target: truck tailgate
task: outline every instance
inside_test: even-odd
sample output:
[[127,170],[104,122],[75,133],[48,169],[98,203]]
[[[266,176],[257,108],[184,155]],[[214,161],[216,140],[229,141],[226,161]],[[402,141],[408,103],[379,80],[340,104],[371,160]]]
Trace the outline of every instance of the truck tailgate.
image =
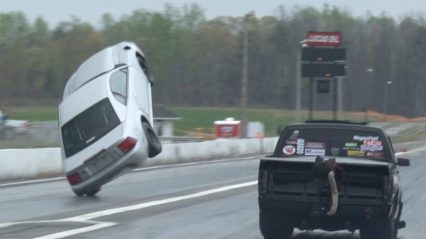
[[[315,157],[310,157],[278,158],[268,157],[260,161],[259,182],[259,189],[260,197],[264,196],[282,200],[303,202],[318,201],[331,201],[331,192],[328,183],[324,180],[319,180],[315,173],[314,167],[315,161]],[[390,164],[383,162],[378,162],[355,158],[336,158],[336,162],[335,177],[339,194],[339,198],[340,204],[353,204],[380,205],[387,196],[386,192],[390,173]]]

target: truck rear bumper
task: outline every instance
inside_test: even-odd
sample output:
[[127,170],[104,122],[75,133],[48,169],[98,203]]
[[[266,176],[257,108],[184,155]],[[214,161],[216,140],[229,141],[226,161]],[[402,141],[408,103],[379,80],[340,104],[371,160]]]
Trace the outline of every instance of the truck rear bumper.
[[389,216],[390,206],[371,203],[346,203],[343,199],[339,204],[338,209],[335,215],[329,216],[326,214],[329,210],[331,205],[331,201],[325,201],[321,202],[318,200],[314,201],[292,200],[285,200],[277,198],[273,198],[259,197],[259,208],[264,213],[269,213],[277,215],[282,215],[291,218],[297,228],[304,230],[309,229],[338,230],[343,229],[354,230],[359,228],[366,220],[378,218],[384,218]]

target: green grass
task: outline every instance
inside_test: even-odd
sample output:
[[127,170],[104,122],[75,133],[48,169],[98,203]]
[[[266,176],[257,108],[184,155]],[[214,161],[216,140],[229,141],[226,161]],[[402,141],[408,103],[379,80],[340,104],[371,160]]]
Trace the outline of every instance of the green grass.
[[20,135],[18,136],[13,137],[15,138],[0,139],[0,149],[4,149],[23,148],[36,148],[55,147],[59,147],[59,142],[54,143],[50,142],[38,141],[31,139],[29,139],[27,135]]
[[[182,107],[173,107],[172,110],[176,112],[182,119],[175,122],[175,130],[177,135],[185,135],[190,132],[194,132],[200,129],[205,133],[212,134],[214,130],[214,121],[219,120],[223,120],[228,117],[233,117],[237,120],[242,119],[242,111],[238,108],[204,108]],[[246,119],[249,121],[258,121],[263,123],[264,125],[265,136],[277,136],[278,129],[282,128],[288,124],[297,122],[295,112],[291,110],[263,109],[248,109],[246,112]],[[355,116],[350,113],[343,113],[339,115],[339,119],[355,121],[362,121],[364,120],[363,116]],[[314,112],[314,119],[332,119],[333,115],[332,112]],[[303,110],[300,114],[300,121],[305,121],[308,117],[308,112]],[[378,119],[373,119],[369,119],[375,121]]]
[[[175,107],[171,109],[176,112],[182,119],[175,122],[175,130],[177,135],[184,135],[188,132],[192,132],[202,128],[203,133],[212,134],[214,130],[214,121],[220,120],[224,120],[225,118],[232,117],[239,121],[242,117],[242,113],[241,109],[235,108],[199,108],[179,107]],[[249,121],[259,121],[265,124],[265,133],[268,135],[275,135],[279,126],[294,122],[294,117],[290,112],[286,111],[270,110],[250,109],[246,111],[246,119]]]
[[[187,135],[198,130],[211,135],[214,131],[214,121],[219,120],[223,120],[228,117],[233,117],[237,120],[242,119],[242,112],[240,108],[196,107],[171,107],[182,119],[175,121],[175,135]],[[296,122],[296,116],[293,110],[262,109],[246,109],[246,117],[247,121],[258,121],[264,123],[265,136],[276,136],[278,129],[283,127],[288,124]],[[0,109],[12,119],[19,119],[33,121],[47,121],[58,120],[58,107],[32,106],[2,106]],[[339,119],[345,119],[355,121],[363,121],[363,116],[355,116],[349,113],[343,113],[339,115]],[[314,119],[332,119],[332,112],[320,112],[316,111],[314,114]],[[308,112],[303,110],[300,114],[300,121],[305,121],[308,117]],[[371,119],[369,120],[377,121],[377,119]]]
[[5,114],[11,119],[18,119],[32,121],[45,121],[58,120],[58,108],[56,107],[34,106],[4,106],[6,107],[1,106],[0,110],[2,110],[4,114]]

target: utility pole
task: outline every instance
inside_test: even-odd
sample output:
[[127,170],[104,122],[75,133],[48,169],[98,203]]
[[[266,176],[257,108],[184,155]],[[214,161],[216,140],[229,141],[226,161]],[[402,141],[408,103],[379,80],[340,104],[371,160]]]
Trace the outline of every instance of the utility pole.
[[388,112],[388,97],[389,91],[388,93],[389,89],[387,89],[391,86],[392,82],[393,81],[388,81],[385,83],[384,90],[384,96],[383,105],[384,103],[383,109],[384,107],[383,121],[387,122],[385,121],[388,119],[386,119]]
[[[296,70],[295,89],[296,100],[295,105],[295,120],[297,123],[301,122],[301,76],[301,58],[302,50],[300,49],[298,49],[297,57],[296,62]],[[298,43],[303,47],[304,41],[302,41]]]
[[241,90],[241,109],[242,113],[241,120],[241,137],[245,139],[247,131],[246,127],[247,123],[246,116],[247,101],[247,97],[248,71],[248,53],[249,41],[248,37],[249,33],[249,29],[248,24],[249,24],[249,20],[253,15],[254,17],[254,12],[251,11],[244,16],[243,23],[243,54],[242,67]]

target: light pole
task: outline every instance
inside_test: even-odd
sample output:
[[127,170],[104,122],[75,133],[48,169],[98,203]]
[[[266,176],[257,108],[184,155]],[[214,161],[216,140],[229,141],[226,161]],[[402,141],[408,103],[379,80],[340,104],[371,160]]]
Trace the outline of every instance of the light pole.
[[252,11],[251,11],[244,16],[243,23],[243,50],[242,56],[243,58],[242,63],[242,67],[241,90],[241,109],[242,113],[241,122],[241,137],[245,138],[247,130],[246,129],[246,117],[247,97],[247,93],[248,71],[248,52],[249,42],[248,37],[249,29],[248,24],[249,26],[249,19],[254,16],[254,12]]
[[[367,85],[369,85],[371,87],[372,82],[373,78],[372,76],[375,70],[375,69],[370,67],[366,69],[367,75],[368,73],[368,80],[367,78],[368,82]],[[365,112],[365,116],[364,118],[365,122],[368,122],[369,118],[368,113],[368,107],[369,109],[368,103],[365,103],[364,101]],[[369,102],[372,102],[370,98]]]
[[305,39],[299,42],[299,46],[300,46],[297,53],[296,64],[296,70],[295,89],[296,93],[295,110],[295,120],[297,123],[301,122],[301,115],[300,117],[301,111],[301,83],[302,79],[301,74],[302,53],[302,49],[303,47],[307,47],[307,40]]
[[386,117],[388,112],[388,97],[389,93],[388,92],[388,88],[391,86],[392,82],[393,81],[388,81],[385,83],[384,94],[384,113],[383,120],[386,121]]

